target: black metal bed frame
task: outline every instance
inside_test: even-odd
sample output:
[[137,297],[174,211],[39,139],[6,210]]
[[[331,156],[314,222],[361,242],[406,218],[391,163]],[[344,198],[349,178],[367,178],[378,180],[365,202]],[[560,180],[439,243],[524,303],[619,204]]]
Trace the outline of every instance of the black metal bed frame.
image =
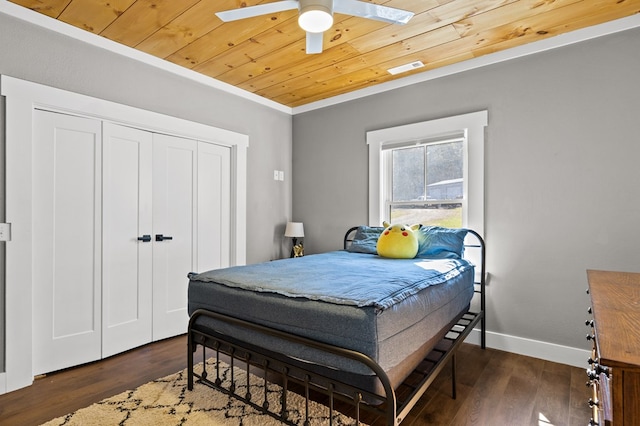
[[[384,417],[387,425],[399,425],[450,360],[452,372],[452,397],[456,399],[456,350],[479,323],[481,327],[481,348],[486,348],[485,283],[485,244],[481,236],[473,230],[468,230],[477,239],[477,243],[466,244],[465,248],[480,249],[480,276],[476,275],[475,292],[480,298],[480,308],[476,313],[470,310],[464,313],[412,374],[415,379],[411,385],[404,383],[394,390],[385,371],[369,356],[355,351],[327,344],[215,312],[199,309],[191,315],[188,328],[188,389],[192,391],[195,377],[201,383],[233,397],[289,425],[297,425],[290,418],[287,404],[289,392],[293,390],[305,398],[304,424],[309,425],[309,400],[314,392],[328,398],[329,424],[333,424],[336,404],[353,407],[348,414],[359,424],[366,413]],[[315,369],[311,371],[303,365],[276,353],[198,326],[197,322],[200,317],[207,317],[300,344],[356,361],[369,368],[379,381],[384,394],[363,389]],[[229,361],[230,384],[224,386],[218,362],[215,366],[215,371],[209,372],[206,365],[207,348],[214,351],[216,359],[220,359],[222,353]],[[259,376],[263,383],[264,399],[260,402],[250,393],[249,372]],[[279,407],[272,407],[267,398],[267,387],[271,382],[281,386]],[[240,395],[233,368],[243,368],[246,374],[246,392]],[[194,370],[194,357],[198,344],[202,346],[203,372],[198,374]],[[352,227],[344,236],[344,249],[352,241],[350,237],[358,227]],[[404,397],[398,398],[400,392]]]

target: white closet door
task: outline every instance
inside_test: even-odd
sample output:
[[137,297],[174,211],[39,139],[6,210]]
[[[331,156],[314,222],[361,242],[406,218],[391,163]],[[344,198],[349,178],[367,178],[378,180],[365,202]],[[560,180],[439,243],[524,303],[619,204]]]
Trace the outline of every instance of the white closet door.
[[196,265],[197,235],[196,218],[197,183],[197,142],[193,140],[155,134],[153,152],[154,159],[153,170],[153,225],[154,229],[153,268],[153,341],[186,333],[188,323],[187,298],[188,273],[195,270]]
[[33,374],[41,374],[100,359],[101,353],[101,310],[100,306],[101,262],[101,190],[100,186],[101,164],[101,121],[42,111],[34,111],[33,169]]
[[106,357],[150,342],[152,337],[152,154],[152,133],[104,122],[103,143],[103,340],[102,356]]
[[201,272],[229,266],[231,248],[230,243],[230,230],[232,225],[230,213],[231,199],[230,191],[231,185],[230,148],[217,145],[200,142],[198,146],[198,242],[197,272]]

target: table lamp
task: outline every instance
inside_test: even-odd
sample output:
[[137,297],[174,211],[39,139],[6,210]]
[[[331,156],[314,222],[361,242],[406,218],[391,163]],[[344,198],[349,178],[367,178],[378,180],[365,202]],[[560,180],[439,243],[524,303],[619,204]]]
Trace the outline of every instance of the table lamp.
[[302,222],[288,222],[286,226],[285,233],[285,237],[292,238],[293,242],[290,257],[300,257],[304,255],[303,245],[301,241],[298,245],[298,238],[304,238],[304,228]]

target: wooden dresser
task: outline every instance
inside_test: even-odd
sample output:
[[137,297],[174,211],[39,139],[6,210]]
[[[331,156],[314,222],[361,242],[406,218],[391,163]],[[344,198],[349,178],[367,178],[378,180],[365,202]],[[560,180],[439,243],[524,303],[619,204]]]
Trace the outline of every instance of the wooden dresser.
[[589,403],[593,410],[591,424],[621,426],[640,425],[640,273],[631,273],[587,270],[591,306],[588,311],[593,315],[593,320],[587,320],[590,332],[586,339],[593,341],[593,350],[587,371],[589,384],[594,391]]

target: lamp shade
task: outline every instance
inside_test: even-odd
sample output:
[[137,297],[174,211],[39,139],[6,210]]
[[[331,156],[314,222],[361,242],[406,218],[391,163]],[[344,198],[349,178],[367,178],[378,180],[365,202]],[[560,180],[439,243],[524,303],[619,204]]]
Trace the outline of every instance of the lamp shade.
[[329,29],[333,24],[333,19],[332,10],[333,0],[300,0],[299,9],[300,14],[298,20],[299,26],[304,30],[311,33],[321,33]]
[[304,230],[303,223],[301,222],[288,222],[286,226],[285,233],[285,237],[296,238],[300,238],[304,237]]

